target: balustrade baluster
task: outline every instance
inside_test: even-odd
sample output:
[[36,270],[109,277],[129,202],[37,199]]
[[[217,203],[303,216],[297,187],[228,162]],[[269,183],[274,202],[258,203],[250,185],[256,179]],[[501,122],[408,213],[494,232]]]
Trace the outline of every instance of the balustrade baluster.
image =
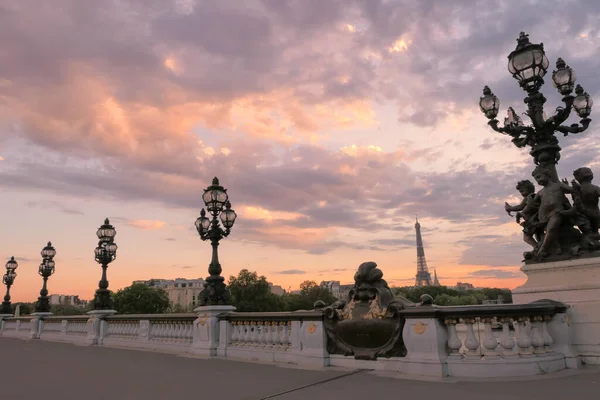
[[169,325],[170,325],[171,329],[171,337],[173,341],[178,341],[180,338],[180,321],[171,321]]
[[543,316],[537,316],[533,318],[530,334],[531,336],[532,344],[534,348],[534,353],[539,355],[547,353],[544,348],[544,344],[545,340],[542,334],[541,327],[543,323]]
[[553,344],[553,339],[552,337],[548,331],[548,323],[552,320],[552,316],[545,316],[541,326],[542,326],[542,332],[544,339],[544,348],[546,352],[553,352],[552,346]]
[[255,327],[256,331],[255,340],[255,346],[258,347],[262,347],[263,343],[263,336],[264,332],[263,321],[256,321],[256,325]]
[[291,327],[292,323],[291,321],[287,321],[287,322],[284,327],[285,327],[284,344],[285,348],[288,349],[291,345]]
[[465,341],[465,346],[467,349],[467,356],[475,357],[476,356],[481,356],[478,352],[479,346],[480,344],[475,335],[473,326],[476,322],[476,319],[470,318],[466,318],[461,321],[466,325],[467,335]]
[[511,318],[502,318],[500,321],[502,325],[502,337],[500,343],[501,348],[502,346],[502,356],[505,357],[515,356],[516,355],[513,349],[514,349],[515,345],[515,341],[513,337],[512,338],[510,332],[510,328]]
[[257,339],[257,346],[262,347],[264,347],[264,340],[266,332],[265,328],[264,321],[257,321],[258,338]]
[[230,321],[232,331],[231,340],[231,345],[232,347],[237,345],[238,335],[238,326],[237,321]]
[[278,321],[277,326],[278,330],[277,331],[277,345],[279,349],[284,350],[285,348],[284,344],[285,328],[285,321]]
[[484,349],[483,353],[486,358],[494,358],[499,356],[496,350],[498,346],[498,340],[494,337],[492,328],[492,324],[495,318],[492,317],[488,317],[483,319],[485,330],[485,337],[482,344]]
[[266,334],[266,344],[265,346],[270,349],[274,347],[274,342],[273,337],[274,327],[272,321],[268,321],[264,323],[267,329]]
[[249,321],[243,321],[242,324],[243,332],[242,330],[243,336],[243,341],[242,345],[246,347],[247,346],[249,346],[250,340],[250,325]]
[[460,350],[462,347],[462,342],[457,334],[456,327],[457,322],[456,319],[449,319],[445,320],[448,331],[448,337],[447,346],[450,352],[449,356],[456,357],[461,357]]
[[254,330],[253,321],[248,321],[247,324],[248,335],[248,339],[246,343],[246,346],[251,347],[253,346]]
[[527,357],[533,355],[532,348],[532,341],[528,334],[527,323],[529,319],[528,317],[521,317],[515,322],[515,326],[517,338],[517,343],[519,355]]

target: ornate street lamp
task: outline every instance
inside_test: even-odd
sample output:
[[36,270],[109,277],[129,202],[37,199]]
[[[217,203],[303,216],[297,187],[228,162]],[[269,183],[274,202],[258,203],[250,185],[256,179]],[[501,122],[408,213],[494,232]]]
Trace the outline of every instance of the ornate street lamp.
[[10,299],[10,289],[13,284],[16,277],[17,276],[16,271],[18,265],[13,256],[11,259],[5,264],[6,272],[3,276],[3,282],[7,288],[6,294],[2,303],[0,307],[0,314],[12,314],[11,304]]
[[95,261],[99,263],[102,267],[102,276],[99,282],[99,288],[97,289],[94,304],[94,310],[112,310],[113,304],[108,288],[109,284],[106,272],[109,264],[116,259],[117,245],[114,241],[114,237],[116,236],[116,230],[110,223],[108,218],[106,218],[103,225],[100,226],[96,233],[99,240],[98,245],[95,250]]
[[40,292],[40,296],[35,306],[35,313],[49,313],[51,309],[49,301],[47,286],[47,280],[55,271],[55,263],[53,259],[57,252],[49,241],[47,246],[43,248],[41,252],[42,262],[39,267],[38,272],[43,279],[43,286]]
[[[216,176],[212,181],[212,185],[205,189],[202,197],[209,215],[209,218],[204,208],[201,210],[200,217],[195,221],[195,225],[200,237],[203,241],[210,240],[212,247],[212,259],[208,269],[210,276],[207,277],[204,289],[199,296],[199,302],[200,306],[214,305],[231,305],[230,294],[224,282],[224,278],[220,276],[222,269],[218,259],[218,246],[221,239],[229,235],[237,217],[235,211],[231,209],[231,205],[228,199],[227,190],[219,185],[219,181]],[[225,229],[220,226],[221,224]]]
[[[580,85],[575,86],[576,76],[575,72],[560,58],[556,61],[556,69],[552,74],[552,82],[562,96],[564,107],[558,107],[555,114],[546,120],[543,108],[546,99],[540,91],[544,82],[543,78],[547,71],[549,63],[544,51],[544,44],[531,44],[527,34],[521,32],[516,49],[508,55],[508,70],[528,94],[524,101],[529,108],[525,114],[531,119],[532,125],[525,125],[519,116],[510,107],[502,128],[498,126],[499,122],[496,118],[500,102],[486,85],[479,103],[481,111],[491,120],[487,123],[496,131],[511,136],[513,144],[520,148],[527,146],[531,148],[530,154],[533,158],[535,164],[547,169],[551,175],[553,181],[559,182],[555,164],[560,160],[560,147],[554,132],[561,132],[566,136],[570,133],[576,134],[585,131],[591,122],[589,118],[593,101]],[[581,117],[580,124],[562,125],[570,115],[572,108]],[[571,95],[575,89],[575,96]]]

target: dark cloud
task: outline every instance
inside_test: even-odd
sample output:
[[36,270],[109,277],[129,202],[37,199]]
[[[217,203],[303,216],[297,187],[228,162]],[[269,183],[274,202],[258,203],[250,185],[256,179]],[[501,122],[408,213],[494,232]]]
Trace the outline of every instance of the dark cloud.
[[[502,171],[475,164],[457,168],[468,161],[468,155],[456,158],[453,168],[416,172],[409,166],[414,159],[433,161],[462,143],[449,138],[442,146],[389,153],[360,149],[354,156],[311,145],[274,145],[267,140],[220,137],[220,127],[233,125],[256,136],[274,135],[276,141],[287,135],[287,130],[317,133],[337,126],[329,119],[322,123],[311,106],[320,105],[329,111],[354,100],[397,103],[399,121],[438,127],[445,117],[464,110],[476,112],[483,85],[489,83],[505,107],[513,104],[521,113],[523,93],[505,69],[506,55],[514,49],[519,31],[528,26],[533,42],[545,41],[549,59],[564,56],[590,94],[600,93],[598,45],[579,34],[597,37],[600,3],[591,0],[566,4],[558,0],[548,1],[542,9],[537,1],[522,1],[517,8],[509,1],[471,2],[354,0],[256,1],[252,6],[231,1],[199,2],[191,12],[183,12],[171,2],[155,0],[128,2],[98,2],[92,6],[73,0],[56,0],[50,7],[33,0],[23,0],[0,5],[1,80],[0,121],[11,129],[0,129],[0,139],[18,138],[26,151],[5,154],[0,170],[0,186],[84,197],[148,202],[197,210],[202,192],[216,172],[230,192],[232,203],[300,214],[299,219],[267,223],[239,219],[235,229],[239,238],[320,254],[339,248],[379,250],[414,244],[407,238],[381,238],[362,246],[341,241],[337,230],[348,228],[371,232],[387,229],[408,232],[414,228],[408,217],[415,214],[456,223],[484,220],[474,231],[460,260],[464,265],[517,265],[526,246],[520,241],[518,224],[510,241],[484,233],[507,220],[502,209],[503,200],[516,194],[515,182],[529,177],[532,169],[526,150],[515,149],[508,138],[500,135],[481,140],[479,150],[508,149],[521,152],[528,164],[512,164]],[[575,168],[596,163],[599,146],[594,138],[600,131],[594,127],[584,134],[561,138],[563,153],[558,173],[569,178]],[[258,115],[238,124],[231,111],[239,100],[247,107],[274,110],[275,117]],[[559,97],[550,84],[550,73],[544,91],[548,99],[547,115],[559,104]],[[328,229],[327,235],[313,239],[296,237],[292,232]],[[389,49],[400,37],[408,43],[407,52],[389,53]],[[196,141],[215,141],[214,156],[206,156],[207,146]],[[56,204],[46,205],[72,215],[82,212]],[[220,145],[229,149],[229,156],[217,151]],[[481,129],[490,130],[481,114]],[[132,220],[116,218],[117,222],[132,224]],[[273,121],[288,120],[286,128]],[[395,210],[389,219],[382,210]],[[349,32],[346,24],[352,24],[356,32]]]
[[[466,245],[467,247],[460,256],[459,264],[468,265],[485,265],[497,267],[512,266],[520,265],[523,259],[522,255],[524,251],[528,251],[532,248],[522,241],[521,235],[517,233],[508,237],[504,237],[495,235],[480,235],[480,237],[474,236],[458,241],[457,244]],[[515,222],[515,229],[518,233],[521,228]]]
[[302,270],[295,269],[291,269],[289,270],[275,271],[271,272],[275,274],[290,275],[301,275],[306,274],[306,271]]
[[172,238],[165,238],[166,241],[175,241],[178,239]]
[[416,239],[415,238],[411,239],[375,239],[370,241],[371,244],[389,247],[394,247],[395,249],[406,248],[412,248],[416,246]]
[[468,277],[473,278],[481,278],[488,279],[486,278],[495,279],[506,279],[519,278],[523,276],[523,274],[518,272],[510,271],[495,269],[488,269],[484,270],[479,270],[471,272]]
[[[33,262],[37,262],[38,260],[26,257],[16,256],[14,256],[15,260],[19,263],[23,262],[26,263]],[[13,256],[5,257],[6,261],[11,260],[9,259]]]

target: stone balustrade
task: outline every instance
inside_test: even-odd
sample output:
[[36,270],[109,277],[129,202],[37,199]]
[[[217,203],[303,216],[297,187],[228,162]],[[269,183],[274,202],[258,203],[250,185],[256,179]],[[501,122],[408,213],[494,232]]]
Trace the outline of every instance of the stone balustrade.
[[[401,369],[411,373],[440,376],[489,377],[534,375],[578,366],[578,360],[571,350],[566,313],[567,305],[547,300],[526,304],[513,304],[443,307],[434,306],[411,308],[401,311],[402,316],[406,319],[403,335],[407,348],[407,356],[403,361]],[[460,335],[457,329],[460,324],[464,326],[464,334]]]
[[392,371],[405,375],[475,377],[524,376],[578,367],[578,359],[571,349],[568,319],[565,304],[549,301],[540,301],[535,303],[515,305],[511,304],[449,307],[428,306],[408,307],[399,313],[404,320],[403,337],[407,352],[405,357],[380,357],[376,360],[366,360],[327,352],[327,337],[323,323],[323,310],[267,313],[235,313],[230,306],[216,306],[197,309],[198,313],[149,315],[57,316],[6,318],[0,319],[0,336],[16,337],[93,344],[102,346],[133,348],[203,356],[216,356],[249,361],[287,363],[313,367],[334,366]]
[[313,365],[324,366],[328,365],[328,355],[325,349],[325,339],[322,311],[297,311],[295,312],[247,313],[227,312],[219,316],[220,330],[226,333],[221,336],[225,342],[219,344],[217,354],[228,357],[249,360]]

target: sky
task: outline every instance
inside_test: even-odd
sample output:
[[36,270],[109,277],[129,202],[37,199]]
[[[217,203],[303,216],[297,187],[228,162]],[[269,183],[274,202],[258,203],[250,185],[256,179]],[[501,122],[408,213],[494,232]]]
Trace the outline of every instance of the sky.
[[[484,85],[489,85],[501,101],[501,119],[510,105],[522,114],[524,93],[506,69],[507,56],[515,47],[519,31],[526,31],[534,43],[543,42],[551,65],[543,90],[548,117],[562,101],[550,78],[556,58],[560,56],[576,71],[578,82],[595,98],[600,88],[600,1],[537,1],[267,0],[111,0],[84,2],[77,0],[0,0],[0,258],[15,256],[19,263],[12,301],[34,301],[42,284],[37,272],[41,250],[50,239],[56,248],[56,273],[49,280],[49,292],[92,298],[102,271],[93,258],[97,229],[107,216],[117,229],[118,258],[108,268],[110,287],[113,291],[139,279],[206,277],[211,245],[200,240],[193,224],[203,206],[201,195],[215,175],[227,189],[238,218],[230,236],[221,242],[219,254],[225,278],[249,268],[286,289],[297,289],[303,280],[352,282],[354,271],[363,261],[375,261],[393,287],[413,284],[416,270],[415,215],[419,215],[428,263],[445,286],[464,280],[478,286],[514,288],[527,280],[519,269],[525,249],[520,228],[504,211],[504,201],[517,202],[516,181],[531,178],[532,160],[527,150],[514,147],[508,138],[491,130],[477,105]],[[584,134],[559,137],[563,148],[558,175],[571,179],[574,168],[598,166],[598,127],[594,122]]]

